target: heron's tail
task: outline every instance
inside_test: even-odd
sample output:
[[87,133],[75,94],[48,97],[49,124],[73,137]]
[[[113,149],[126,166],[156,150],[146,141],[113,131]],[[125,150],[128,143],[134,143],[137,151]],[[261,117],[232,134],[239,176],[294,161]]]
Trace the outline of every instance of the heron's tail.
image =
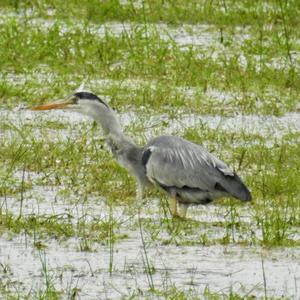
[[234,177],[234,179],[236,183],[237,191],[233,196],[243,201],[250,201],[252,200],[252,196],[248,188],[242,181],[239,176],[235,174]]
[[243,201],[251,201],[252,197],[250,192],[246,185],[245,185],[237,174],[234,174],[234,176],[225,176],[226,180],[222,181],[221,185],[229,194],[235,198],[239,199]]

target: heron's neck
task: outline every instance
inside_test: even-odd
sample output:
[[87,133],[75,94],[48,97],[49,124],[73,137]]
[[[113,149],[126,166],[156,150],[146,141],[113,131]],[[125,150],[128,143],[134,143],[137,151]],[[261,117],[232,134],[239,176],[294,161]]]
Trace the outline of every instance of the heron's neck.
[[112,109],[108,108],[104,110],[100,108],[98,112],[96,110],[89,115],[98,123],[100,124],[103,130],[105,136],[108,143],[111,148],[117,147],[119,149],[132,147],[136,146],[134,142],[127,136],[124,133],[120,124],[119,119],[116,113]]
[[124,134],[124,133],[119,122],[119,120],[115,112],[110,108],[101,106],[96,109],[91,111],[89,115],[93,117],[102,127],[106,137],[106,141],[112,153],[119,163],[138,179],[141,191],[143,186],[150,184],[150,183],[145,174],[144,169],[142,162],[143,148],[136,145],[132,139]]
[[106,136],[110,134],[117,135],[123,135],[123,131],[120,124],[119,120],[116,114],[113,110],[109,109],[103,111],[102,110],[94,113],[92,117],[93,117],[96,122],[100,124]]

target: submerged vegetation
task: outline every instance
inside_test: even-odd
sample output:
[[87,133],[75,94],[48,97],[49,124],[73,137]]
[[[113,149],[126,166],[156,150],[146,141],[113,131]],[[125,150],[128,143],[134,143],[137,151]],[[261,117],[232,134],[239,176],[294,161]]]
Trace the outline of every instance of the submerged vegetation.
[[[264,261],[278,251],[291,251],[295,263],[299,262],[300,232],[300,150],[299,115],[296,111],[300,92],[300,36],[299,1],[207,1],[67,1],[49,0],[31,1],[3,0],[0,4],[0,53],[1,61],[0,84],[0,224],[1,244],[25,237],[20,247],[29,247],[38,262],[44,284],[24,286],[21,278],[15,279],[12,269],[0,256],[0,296],[4,299],[72,299],[88,297],[86,290],[72,276],[66,286],[57,279],[75,271],[76,265],[65,265],[66,271],[48,266],[53,245],[62,252],[70,251],[68,244],[78,253],[91,258],[103,256],[105,265],[96,269],[88,261],[88,276],[94,286],[99,286],[93,280],[102,276],[122,276],[125,285],[128,273],[137,281],[142,276],[147,283],[118,291],[118,287],[101,289],[101,296],[109,298],[110,291],[124,299],[252,299],[259,296],[269,299],[297,297],[297,274],[291,274],[293,288],[285,295],[271,287],[265,274]],[[164,195],[154,189],[142,204],[135,201],[135,182],[107,152],[101,130],[92,121],[67,113],[35,114],[21,108],[63,97],[75,90],[82,82],[106,100],[119,113],[129,135],[142,145],[149,137],[167,133],[176,134],[203,145],[226,162],[240,174],[252,191],[253,201],[249,206],[231,199],[224,199],[211,206],[192,208],[190,218],[186,220],[170,219]],[[157,264],[155,251],[177,251],[174,261],[185,255],[187,260],[192,260],[194,247],[201,249],[220,247],[226,252],[231,247],[239,247],[244,251],[258,251],[262,256],[257,259],[265,277],[257,284],[243,284],[216,288],[198,277],[187,269],[187,281],[172,281],[173,270]],[[121,251],[129,251],[137,247],[142,266],[129,262],[117,261]]]

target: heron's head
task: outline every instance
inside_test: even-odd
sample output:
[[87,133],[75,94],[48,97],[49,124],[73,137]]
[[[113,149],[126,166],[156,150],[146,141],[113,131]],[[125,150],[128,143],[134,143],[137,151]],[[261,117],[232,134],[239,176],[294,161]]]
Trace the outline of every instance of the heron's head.
[[41,105],[30,108],[35,111],[48,110],[57,109],[70,110],[75,111],[93,117],[94,113],[100,111],[104,111],[110,110],[110,107],[102,100],[94,94],[90,92],[81,91],[73,94],[69,96],[64,99]]
[[117,133],[121,132],[121,128],[118,120],[115,113],[106,103],[93,93],[85,91],[79,91],[81,92],[76,92],[70,96],[66,97],[65,99],[33,107],[31,110],[36,111],[59,109],[75,111],[88,116],[92,118],[96,121],[101,124],[103,129],[104,129],[105,133]]

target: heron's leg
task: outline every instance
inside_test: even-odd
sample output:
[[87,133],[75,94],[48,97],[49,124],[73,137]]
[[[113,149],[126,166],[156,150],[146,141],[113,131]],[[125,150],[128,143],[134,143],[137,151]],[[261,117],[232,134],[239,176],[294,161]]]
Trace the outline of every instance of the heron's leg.
[[188,207],[189,206],[183,203],[178,203],[179,207],[179,216],[182,218],[186,218],[187,211]]
[[144,187],[139,181],[137,184],[136,196],[136,200],[138,203],[142,201],[144,197]]
[[170,212],[173,217],[178,217],[179,215],[177,209],[177,199],[175,197],[171,197],[170,199],[169,197],[169,206]]

